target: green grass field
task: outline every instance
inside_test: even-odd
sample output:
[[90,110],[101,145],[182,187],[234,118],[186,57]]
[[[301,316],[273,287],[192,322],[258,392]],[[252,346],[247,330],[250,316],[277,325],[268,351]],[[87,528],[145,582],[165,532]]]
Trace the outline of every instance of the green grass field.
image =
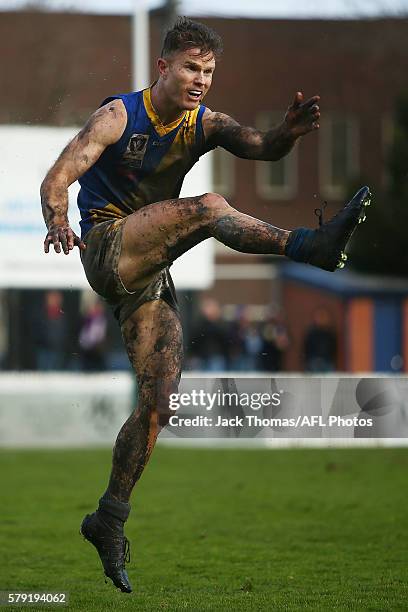
[[104,580],[95,549],[77,534],[83,514],[92,511],[109,474],[111,450],[1,451],[1,591],[69,591],[69,609],[90,611],[115,610],[223,611],[254,610],[406,610],[408,605],[407,508],[408,449],[332,450],[196,450],[159,447],[156,451],[132,499],[133,508],[126,532],[132,544],[132,561],[128,568],[134,591],[131,595],[122,594]]

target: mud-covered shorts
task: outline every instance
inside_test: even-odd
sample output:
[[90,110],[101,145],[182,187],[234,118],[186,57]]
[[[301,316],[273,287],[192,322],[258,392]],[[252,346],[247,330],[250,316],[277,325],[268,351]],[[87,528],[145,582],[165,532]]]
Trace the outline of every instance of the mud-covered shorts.
[[153,300],[162,299],[167,302],[169,306],[179,313],[175,288],[168,268],[159,271],[150,283],[146,286],[131,292],[125,288],[119,275],[118,268],[122,242],[122,236],[125,219],[109,220],[96,225],[85,235],[84,240],[87,248],[81,252],[81,259],[87,279],[91,286],[112,308],[115,316],[121,326],[135,310],[144,303]]

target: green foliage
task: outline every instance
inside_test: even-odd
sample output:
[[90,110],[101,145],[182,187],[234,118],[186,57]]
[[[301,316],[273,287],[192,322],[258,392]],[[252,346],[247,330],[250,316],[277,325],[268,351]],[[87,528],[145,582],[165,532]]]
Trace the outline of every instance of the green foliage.
[[367,222],[359,228],[351,248],[351,260],[355,268],[361,271],[385,275],[404,277],[408,276],[408,253],[407,242],[408,220],[408,92],[399,97],[395,105],[393,135],[392,141],[387,157],[386,175],[387,179],[385,187],[375,189],[373,195],[373,203],[368,211]]
[[408,575],[406,545],[408,535],[406,481],[408,449],[230,450],[157,448],[133,496],[131,516],[125,530],[131,542],[132,563],[127,567],[135,591],[129,595],[118,592],[111,583],[105,584],[96,551],[77,534],[83,514],[92,511],[105,486],[111,459],[111,450],[0,451],[2,479],[1,500],[0,546],[2,551],[1,590],[70,592],[69,610],[89,612],[120,610],[212,612],[216,611],[383,610],[406,610]]

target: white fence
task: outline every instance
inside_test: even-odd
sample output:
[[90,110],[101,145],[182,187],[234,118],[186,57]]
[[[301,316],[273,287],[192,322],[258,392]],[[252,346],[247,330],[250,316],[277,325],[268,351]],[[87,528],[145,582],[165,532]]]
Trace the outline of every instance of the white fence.
[[[294,446],[400,446],[408,444],[408,413],[407,409],[408,377],[347,376],[343,377],[306,377],[302,375],[282,375],[271,378],[257,373],[236,377],[232,374],[207,375],[189,373],[183,377],[181,388],[183,400],[170,429],[166,428],[160,435],[160,442],[174,445],[271,447]],[[16,373],[0,375],[0,447],[26,447],[112,445],[121,426],[135,405],[136,392],[133,377],[126,372],[108,372],[101,374],[54,374]],[[201,402],[192,402],[191,398],[201,398]],[[266,400],[261,407],[259,401],[262,396]],[[228,396],[228,407],[223,400],[224,396]],[[268,397],[277,400],[268,403]]]

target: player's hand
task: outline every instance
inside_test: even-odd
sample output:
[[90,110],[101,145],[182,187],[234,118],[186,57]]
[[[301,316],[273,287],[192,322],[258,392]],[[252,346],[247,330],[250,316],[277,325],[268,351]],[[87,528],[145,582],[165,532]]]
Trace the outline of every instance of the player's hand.
[[85,250],[87,245],[75,234],[67,222],[63,224],[57,224],[50,226],[44,242],[44,249],[45,253],[49,253],[49,248],[51,244],[53,245],[55,252],[60,253],[61,251],[61,245],[63,252],[67,255],[76,245],[81,250]]
[[292,135],[296,138],[319,128],[320,109],[318,104],[320,100],[320,96],[314,96],[306,101],[304,101],[303,94],[302,92],[297,92],[293,102],[286,112],[284,120]]

